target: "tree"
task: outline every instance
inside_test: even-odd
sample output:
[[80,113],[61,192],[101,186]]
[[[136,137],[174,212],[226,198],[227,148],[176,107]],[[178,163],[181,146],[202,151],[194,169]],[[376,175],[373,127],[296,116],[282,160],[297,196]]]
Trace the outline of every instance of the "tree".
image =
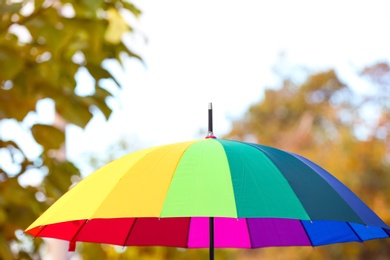
[[[390,224],[390,210],[389,195],[390,179],[388,175],[390,164],[388,157],[390,153],[388,135],[390,131],[389,120],[383,122],[383,116],[388,114],[390,97],[385,98],[386,94],[379,96],[373,90],[379,90],[388,74],[382,72],[380,79],[376,71],[378,64],[366,68],[359,73],[361,82],[382,82],[380,86],[372,85],[369,93],[355,91],[350,84],[341,80],[336,71],[331,70],[309,74],[300,82],[289,76],[282,77],[281,85],[266,91],[263,99],[252,105],[243,118],[233,122],[232,129],[224,138],[252,141],[274,146],[301,154],[311,159],[327,169],[355,192],[377,212],[386,222]],[[357,244],[331,245],[314,249],[310,247],[226,250],[220,249],[216,250],[216,258],[249,260],[255,259],[386,259],[390,255],[388,239],[365,242],[364,246]],[[207,250],[196,250],[190,249],[183,252],[174,248],[158,247],[127,247],[119,255],[113,247],[103,245],[83,243],[82,247],[94,248],[93,253],[82,255],[86,259],[199,259],[207,257]],[[372,120],[367,120],[366,110],[375,105],[377,111],[382,111]],[[111,148],[103,155],[113,159],[109,155],[114,151],[123,150],[126,146],[120,145],[120,149]],[[104,158],[98,158],[98,163],[105,162]]]
[[[55,199],[66,191],[71,184],[71,177],[79,174],[77,167],[64,158],[58,158],[58,151],[65,142],[64,130],[52,124],[32,123],[26,119],[36,111],[38,101],[51,100],[55,107],[56,118],[83,128],[92,119],[92,109],[102,112],[108,119],[112,111],[106,100],[114,96],[113,90],[106,87],[106,80],[114,81],[120,87],[113,74],[104,62],[110,60],[121,63],[123,59],[128,57],[142,59],[121,40],[124,34],[133,33],[132,27],[124,20],[128,16],[138,17],[141,13],[137,7],[125,0],[56,0],[52,1],[36,0],[17,1],[0,1],[0,127],[8,126],[10,122],[21,127],[40,146],[41,152],[39,156],[31,158],[23,145],[20,136],[6,137],[0,132],[0,259],[11,259],[16,256],[29,258],[38,248],[28,249],[21,247],[15,233],[24,229]],[[78,94],[84,86],[77,86],[75,76],[79,71],[87,71],[95,81],[94,89],[87,95]],[[37,186],[21,185],[19,178],[34,170],[38,170],[45,176],[42,184]],[[34,244],[40,243],[34,240]]]
[[[252,105],[242,119],[236,120],[233,124],[232,130],[228,133],[227,138],[257,142],[301,154],[322,166],[348,186],[380,216],[390,224],[390,155],[390,126],[389,122],[390,102],[389,90],[390,84],[390,67],[385,63],[379,63],[368,67],[357,73],[358,85],[352,85],[347,82],[342,81],[336,71],[331,70],[310,74],[300,83],[292,77],[282,77],[281,86],[267,89],[263,99]],[[361,246],[355,244],[333,245],[316,249],[309,248],[263,249],[244,253],[249,257],[254,255],[263,259],[269,256],[271,260],[278,257],[286,258],[293,255],[298,259],[319,258],[326,259],[380,259],[387,258],[390,254],[389,240],[377,240],[368,242]],[[368,92],[358,86],[368,85]]]

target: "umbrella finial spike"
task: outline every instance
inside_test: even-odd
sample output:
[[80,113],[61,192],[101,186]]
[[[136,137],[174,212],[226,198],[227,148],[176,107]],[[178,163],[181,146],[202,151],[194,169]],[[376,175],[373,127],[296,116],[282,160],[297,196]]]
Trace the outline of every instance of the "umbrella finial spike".
[[216,139],[216,138],[213,134],[213,127],[212,110],[212,103],[210,102],[208,106],[208,133],[206,137],[206,139],[211,138]]

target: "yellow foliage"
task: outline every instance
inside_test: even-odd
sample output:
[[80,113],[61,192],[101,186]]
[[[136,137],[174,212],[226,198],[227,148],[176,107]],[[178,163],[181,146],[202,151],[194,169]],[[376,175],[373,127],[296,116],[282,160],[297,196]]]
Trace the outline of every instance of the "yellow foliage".
[[117,9],[113,8],[111,8],[107,10],[108,20],[109,24],[107,28],[104,36],[106,41],[113,44],[117,44],[121,42],[122,36],[123,34],[129,30],[129,27],[124,19],[120,14]]

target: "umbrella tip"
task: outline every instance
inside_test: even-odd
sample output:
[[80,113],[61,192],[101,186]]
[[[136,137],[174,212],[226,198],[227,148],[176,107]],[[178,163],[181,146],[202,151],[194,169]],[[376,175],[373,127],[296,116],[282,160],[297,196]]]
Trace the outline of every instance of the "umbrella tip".
[[212,102],[209,102],[208,107],[209,110],[212,109]]

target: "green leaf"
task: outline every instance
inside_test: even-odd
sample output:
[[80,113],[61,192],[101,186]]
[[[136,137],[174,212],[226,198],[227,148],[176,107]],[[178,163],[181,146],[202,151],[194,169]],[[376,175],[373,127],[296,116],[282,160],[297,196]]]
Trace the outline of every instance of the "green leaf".
[[115,54],[115,58],[122,63],[121,60],[120,55],[121,53],[125,53],[129,55],[130,57],[135,58],[143,62],[142,58],[137,54],[133,52],[129,49],[122,43],[121,43],[116,47]]
[[36,124],[32,126],[31,131],[35,140],[45,148],[45,150],[54,149],[59,149],[61,146],[65,141],[65,136],[64,132],[53,126],[49,125],[40,124]]
[[103,1],[104,0],[82,0],[79,2],[86,6],[89,10],[94,11],[96,12],[98,8],[102,5]]
[[12,147],[16,149],[20,150],[19,146],[14,142],[12,141],[2,141],[0,138],[0,148],[5,147],[11,146]]
[[14,259],[14,256],[11,251],[10,247],[9,247],[7,242],[8,242],[4,236],[5,235],[0,235],[0,259],[6,260],[10,260]]
[[23,68],[24,66],[24,62],[17,49],[17,48],[12,49],[3,47],[0,46],[0,82],[2,81],[9,80],[13,79]]
[[21,94],[22,89],[17,85],[9,90],[5,90],[0,87],[0,114],[1,118],[13,118],[21,122],[30,111],[34,111],[35,107],[36,99],[32,96],[29,97]]
[[0,225],[2,225],[7,222],[7,215],[5,209],[4,210],[1,206],[0,208]]
[[142,14],[142,11],[133,4],[125,0],[123,1],[121,1],[124,7],[124,8],[128,10],[134,14],[134,16],[138,17],[139,16]]
[[55,199],[63,195],[70,187],[72,183],[70,178],[74,175],[80,175],[80,173],[76,166],[72,163],[68,161],[61,161],[54,159],[46,159],[46,165],[50,165],[50,169],[49,173],[45,178],[44,183],[46,190],[46,194],[47,196]]
[[90,63],[86,65],[86,69],[87,68],[89,73],[96,79],[96,83],[97,82],[101,79],[107,79],[112,78],[111,74],[105,69],[100,66],[93,63]]
[[1,1],[0,3],[0,15],[3,15],[11,13],[18,13],[22,7],[23,5],[23,3],[1,4]]
[[104,115],[106,119],[108,119],[112,112],[111,108],[107,105],[106,101],[107,97],[113,96],[111,94],[111,93],[104,89],[98,86],[96,86],[96,92],[94,96],[91,96],[93,103]]
[[92,118],[92,114],[89,110],[91,107],[83,102],[84,97],[72,96],[68,97],[60,96],[55,99],[56,103],[56,111],[68,122],[76,125],[82,128],[84,128]]
[[42,7],[42,4],[46,1],[44,0],[34,0],[34,6],[35,10],[36,10]]

